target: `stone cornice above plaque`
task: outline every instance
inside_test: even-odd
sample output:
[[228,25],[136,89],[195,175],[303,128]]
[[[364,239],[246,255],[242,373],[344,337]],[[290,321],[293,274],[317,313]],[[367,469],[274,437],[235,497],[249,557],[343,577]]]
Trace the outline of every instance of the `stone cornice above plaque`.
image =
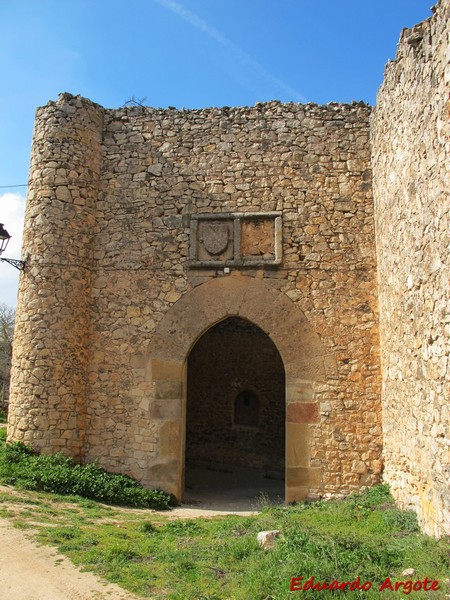
[[225,213],[190,215],[190,266],[195,267],[255,266],[260,265],[277,265],[282,263],[282,212],[259,212]]

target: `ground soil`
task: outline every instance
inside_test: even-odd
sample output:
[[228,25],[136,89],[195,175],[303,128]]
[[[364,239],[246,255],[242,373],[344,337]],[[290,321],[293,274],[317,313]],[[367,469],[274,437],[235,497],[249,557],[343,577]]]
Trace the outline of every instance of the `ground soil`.
[[47,546],[40,545],[31,538],[30,534],[15,528],[5,520],[0,519],[0,600],[135,600],[137,597],[127,593],[115,585],[103,582],[100,578],[90,573],[80,571],[67,558],[62,556],[54,549]]
[[[124,591],[116,585],[107,583],[91,573],[81,571],[71,563],[69,559],[58,553],[56,549],[37,543],[33,537],[33,532],[16,529],[6,520],[0,518],[0,600],[139,600],[137,597]],[[225,511],[205,510],[201,508],[179,507],[168,513],[161,513],[170,518],[191,518],[224,514]]]

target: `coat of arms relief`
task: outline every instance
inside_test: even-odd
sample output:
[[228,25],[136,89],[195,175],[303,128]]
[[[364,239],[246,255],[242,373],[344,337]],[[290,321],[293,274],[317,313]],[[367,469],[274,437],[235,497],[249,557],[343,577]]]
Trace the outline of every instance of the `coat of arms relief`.
[[222,220],[206,220],[200,221],[198,230],[199,254],[199,259],[204,260],[212,257],[216,260],[223,260],[232,259],[234,255],[233,250],[233,221],[224,219]]

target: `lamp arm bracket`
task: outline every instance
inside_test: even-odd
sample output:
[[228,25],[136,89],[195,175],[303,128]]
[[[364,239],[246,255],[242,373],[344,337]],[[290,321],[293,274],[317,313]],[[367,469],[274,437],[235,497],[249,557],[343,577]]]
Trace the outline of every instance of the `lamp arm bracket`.
[[20,271],[23,271],[25,267],[26,261],[17,259],[4,258],[0,258],[1,263],[2,262],[6,262],[10,264]]

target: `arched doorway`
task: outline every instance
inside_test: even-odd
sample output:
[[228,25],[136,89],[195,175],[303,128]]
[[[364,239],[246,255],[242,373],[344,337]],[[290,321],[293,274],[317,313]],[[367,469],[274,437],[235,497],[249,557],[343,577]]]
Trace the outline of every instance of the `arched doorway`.
[[285,374],[282,359],[274,343],[262,329],[247,319],[235,316],[225,319],[208,329],[197,341],[189,353],[187,369],[186,440],[185,446],[186,476],[185,498],[209,500],[230,495],[234,502],[238,499],[251,501],[262,494],[274,501],[284,501],[285,439],[286,406],[285,399]]
[[321,489],[321,467],[311,463],[310,454],[314,430],[320,421],[318,387],[336,371],[334,357],[327,354],[318,336],[300,309],[285,295],[264,281],[255,278],[238,275],[213,279],[194,288],[179,299],[163,317],[150,341],[146,354],[145,377],[149,385],[152,425],[158,432],[157,454],[149,460],[145,484],[170,491],[180,500],[185,500],[185,449],[187,370],[188,357],[196,343],[211,327],[211,323],[218,323],[232,316],[238,316],[256,325],[269,335],[282,357],[286,380],[286,459],[285,502],[303,500],[311,489]]

